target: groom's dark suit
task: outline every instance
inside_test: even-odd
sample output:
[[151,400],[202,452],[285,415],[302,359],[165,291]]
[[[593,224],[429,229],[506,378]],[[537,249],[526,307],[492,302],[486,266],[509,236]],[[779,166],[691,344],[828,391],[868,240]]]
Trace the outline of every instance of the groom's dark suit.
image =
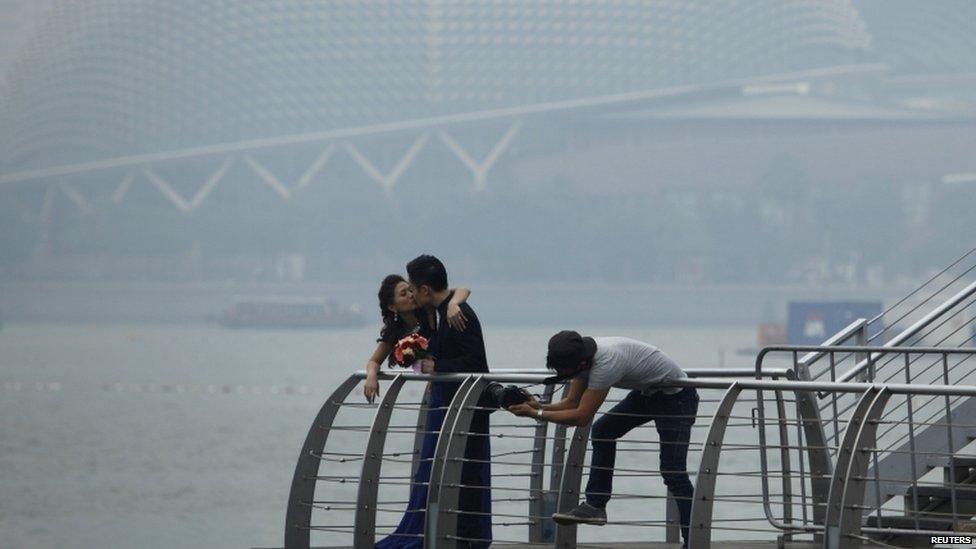
[[460,307],[467,320],[464,331],[458,331],[449,326],[447,319],[447,309],[449,300],[453,297],[453,291],[444,300],[437,309],[438,315],[438,324],[434,337],[436,348],[432,354],[436,357],[436,373],[488,373],[488,368],[482,330],[478,317],[470,306],[466,303],[461,303]]
[[[490,459],[489,428],[489,411],[479,410],[474,415],[465,451],[465,457],[468,461],[462,466],[461,482],[463,486],[459,495],[459,510],[472,512],[477,514],[458,513],[457,535],[461,538],[485,539],[486,533],[490,536],[491,503],[490,498],[490,465],[481,463]],[[471,307],[466,302],[459,305],[467,320],[464,331],[455,330],[447,323],[447,307],[453,293],[444,299],[437,309],[438,317],[437,328],[431,342],[430,350],[435,359],[435,369],[437,373],[488,373],[488,368],[483,335],[479,319]],[[460,384],[451,382],[452,388],[446,393],[452,399]],[[487,547],[486,543],[473,542],[468,547]],[[467,546],[462,542],[459,547]]]

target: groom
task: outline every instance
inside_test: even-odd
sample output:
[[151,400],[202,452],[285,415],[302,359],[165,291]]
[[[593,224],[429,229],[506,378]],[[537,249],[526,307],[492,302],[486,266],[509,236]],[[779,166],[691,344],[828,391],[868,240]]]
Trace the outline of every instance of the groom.
[[453,295],[448,286],[446,269],[439,259],[431,255],[421,255],[409,262],[406,267],[417,305],[427,311],[436,313],[437,325],[431,344],[430,353],[434,358],[423,359],[423,372],[428,373],[488,373],[488,369],[482,329],[477,316],[468,303],[464,302],[459,305],[467,324],[463,331],[455,330],[447,321],[447,310],[448,304]]
[[[467,324],[462,332],[452,327],[447,321],[447,306],[453,294],[449,289],[446,269],[440,260],[430,255],[421,255],[409,262],[406,267],[417,305],[436,315],[436,328],[428,349],[431,357],[422,360],[423,373],[489,373],[482,330],[478,317],[467,302],[459,305]],[[462,467],[457,534],[460,539],[458,547],[487,547],[491,539],[490,449],[488,410],[477,410],[474,415],[465,451],[465,462]],[[451,382],[447,394],[447,403],[452,399],[460,384]]]

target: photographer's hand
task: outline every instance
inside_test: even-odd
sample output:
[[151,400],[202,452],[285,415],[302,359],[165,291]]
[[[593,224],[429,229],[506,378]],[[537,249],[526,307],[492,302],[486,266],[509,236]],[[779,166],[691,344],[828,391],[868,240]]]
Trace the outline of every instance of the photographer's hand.
[[532,407],[529,403],[519,404],[513,405],[508,408],[508,411],[517,416],[524,417],[536,417],[537,413],[536,408]]

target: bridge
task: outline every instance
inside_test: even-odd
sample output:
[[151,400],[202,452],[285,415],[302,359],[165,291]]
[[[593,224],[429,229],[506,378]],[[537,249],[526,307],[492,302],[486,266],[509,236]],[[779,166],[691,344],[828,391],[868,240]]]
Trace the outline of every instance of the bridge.
[[[310,190],[333,178],[346,190],[369,185],[378,192],[364,196],[395,201],[408,189],[458,187],[480,198],[492,187],[527,191],[554,179],[577,191],[593,184],[593,175],[580,168],[598,165],[621,193],[662,186],[676,173],[689,188],[714,182],[684,148],[711,157],[733,157],[774,148],[747,143],[757,137],[782,131],[783,122],[798,124],[786,136],[810,136],[826,128],[852,137],[878,127],[894,129],[899,143],[855,142],[838,148],[856,155],[883,146],[894,160],[924,150],[899,169],[906,181],[937,181],[945,175],[972,173],[966,152],[928,150],[925,143],[964,141],[973,124],[973,108],[966,98],[976,81],[966,47],[972,35],[971,5],[933,6],[919,23],[910,4],[894,10],[870,0],[856,9],[847,2],[736,2],[720,7],[662,1],[651,10],[639,3],[586,1],[533,8],[484,1],[462,6],[439,2],[395,3],[389,6],[271,2],[248,8],[210,6],[184,0],[152,3],[137,11],[121,0],[102,0],[94,8],[60,0],[50,10],[0,88],[0,195],[12,230],[50,231],[49,224],[96,217],[111,225],[120,210],[170,209],[185,217],[213,215],[212,201],[288,207],[307,201],[328,202]],[[778,155],[835,156],[839,149],[815,140],[719,169],[728,181],[756,181],[744,165],[762,165]],[[830,181],[840,176],[818,162],[815,179]],[[742,150],[728,149],[729,127],[744,144]],[[854,180],[886,176],[876,170],[848,175]]]

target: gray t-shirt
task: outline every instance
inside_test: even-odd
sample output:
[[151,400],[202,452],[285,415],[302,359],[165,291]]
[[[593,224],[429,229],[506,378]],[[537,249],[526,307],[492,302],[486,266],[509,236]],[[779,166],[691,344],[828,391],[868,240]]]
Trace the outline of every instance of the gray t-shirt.
[[623,337],[594,337],[597,347],[591,369],[581,375],[587,382],[587,389],[603,390],[611,387],[644,391],[648,394],[661,391],[667,394],[673,394],[681,391],[680,387],[658,389],[657,385],[673,380],[687,378],[685,372],[663,353],[655,347],[639,341]]

